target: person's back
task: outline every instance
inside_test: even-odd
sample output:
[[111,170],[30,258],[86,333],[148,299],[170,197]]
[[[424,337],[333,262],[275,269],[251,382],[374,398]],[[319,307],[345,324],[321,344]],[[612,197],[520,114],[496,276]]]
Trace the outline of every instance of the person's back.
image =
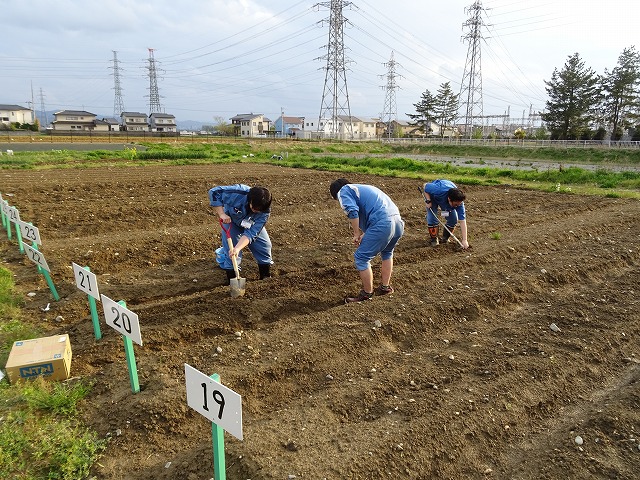
[[338,196],[342,207],[348,213],[348,208],[352,205],[358,206],[361,229],[365,230],[370,225],[381,219],[386,219],[390,216],[396,215],[400,215],[398,208],[388,195],[378,188],[374,186],[361,184],[346,184],[340,191]]

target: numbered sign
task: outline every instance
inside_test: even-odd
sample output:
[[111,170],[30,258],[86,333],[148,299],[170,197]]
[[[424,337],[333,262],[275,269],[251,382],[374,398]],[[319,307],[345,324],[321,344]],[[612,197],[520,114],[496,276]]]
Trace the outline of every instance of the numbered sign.
[[42,245],[42,244],[38,228],[28,223],[19,220],[18,224],[21,234],[23,240],[30,241],[38,245]]
[[40,267],[50,273],[50,270],[43,253],[32,247],[27,244],[24,244],[25,253],[30,260]]
[[242,404],[240,395],[185,363],[185,375],[187,394],[187,402],[189,406],[214,423],[240,440],[243,440],[242,425]]
[[72,265],[77,288],[84,292],[88,295],[96,299],[96,300],[100,300],[100,296],[98,288],[97,279],[96,275],[80,266],[72,262]]
[[20,217],[18,209],[15,207],[9,207],[9,211],[8,215],[11,222],[18,224],[19,221],[20,223]]
[[9,217],[9,212],[10,208],[11,208],[6,200],[3,200],[2,203],[2,209],[5,215],[5,216]]
[[138,315],[104,295],[101,295],[101,301],[103,305],[103,309],[106,323],[116,330],[136,343],[142,346],[142,341],[138,317]]

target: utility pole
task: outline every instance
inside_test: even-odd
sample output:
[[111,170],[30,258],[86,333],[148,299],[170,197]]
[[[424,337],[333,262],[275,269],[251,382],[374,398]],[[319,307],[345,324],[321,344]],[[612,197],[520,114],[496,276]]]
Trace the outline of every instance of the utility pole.
[[469,30],[462,40],[469,43],[468,49],[459,98],[462,99],[461,108],[464,115],[464,122],[465,127],[464,134],[467,138],[472,138],[473,132],[473,124],[474,118],[483,116],[482,82],[481,67],[481,52],[480,43],[483,39],[481,29],[484,25],[482,18],[482,13],[484,10],[481,0],[477,0],[470,6],[465,8],[465,12],[469,14],[470,18],[463,24],[463,29],[465,28]]
[[281,137],[285,137],[285,124],[284,113],[284,109],[285,108],[281,107]]
[[330,122],[329,136],[335,138],[339,136],[339,125],[341,115],[348,120],[345,124],[345,132],[348,139],[353,139],[353,132],[347,85],[344,37],[344,27],[348,21],[343,15],[343,9],[352,5],[352,2],[341,0],[329,0],[315,5],[330,8],[329,27],[329,40],[327,46],[327,53],[319,59],[326,59],[326,73],[318,125],[318,132],[324,122]]
[[48,125],[48,119],[45,108],[44,97],[45,99],[42,88],[40,86],[40,91],[39,95],[40,99],[40,107],[41,117],[44,121],[44,125],[41,125],[41,128],[46,128]]
[[117,51],[113,51],[113,67],[114,85],[114,93],[115,91],[113,114],[115,118],[120,117],[125,110],[120,79],[120,71],[119,62],[117,56]]
[[150,113],[163,113],[162,108],[160,102],[160,98],[157,80],[157,73],[156,62],[154,56],[154,48],[148,48],[149,54],[148,63],[148,71],[150,83],[149,92],[149,109]]
[[[386,124],[387,137],[391,137],[392,133],[392,122],[397,120],[397,111],[396,96],[395,92],[399,87],[396,82],[396,78],[401,77],[396,72],[396,67],[400,65],[394,60],[394,54],[392,50],[389,62],[384,64],[388,69],[386,76],[386,85],[382,86],[386,93],[383,111],[380,120]],[[382,74],[381,77],[385,77]]]

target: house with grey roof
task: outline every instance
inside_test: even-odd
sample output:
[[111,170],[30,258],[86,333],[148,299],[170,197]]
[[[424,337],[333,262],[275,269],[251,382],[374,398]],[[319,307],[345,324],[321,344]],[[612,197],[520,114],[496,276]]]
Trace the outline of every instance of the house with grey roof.
[[54,131],[92,131],[96,130],[101,131],[108,131],[102,124],[97,129],[96,120],[97,115],[86,111],[68,110],[65,110],[54,113],[54,120],[51,124]]
[[13,104],[0,104],[0,123],[7,126],[14,123],[27,124],[34,124],[34,116],[33,111],[25,107]]
[[142,132],[149,131],[147,116],[145,113],[135,112],[121,112],[122,124],[125,131]]
[[177,125],[176,120],[174,115],[163,113],[157,113],[153,112],[149,117],[150,127],[151,132],[177,132]]

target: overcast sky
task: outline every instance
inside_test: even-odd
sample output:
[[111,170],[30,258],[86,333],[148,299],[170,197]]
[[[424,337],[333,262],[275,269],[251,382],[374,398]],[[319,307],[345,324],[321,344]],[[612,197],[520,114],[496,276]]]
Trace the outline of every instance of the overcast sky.
[[[214,116],[228,119],[238,113],[264,113],[273,121],[281,115],[319,117],[324,85],[329,26],[329,0],[323,2],[287,0],[54,0],[0,0],[0,26],[4,36],[0,46],[0,103],[28,106],[33,97],[36,111],[41,109],[41,91],[46,110],[81,109],[103,116],[114,115],[114,50],[117,54],[125,110],[149,113],[149,48],[153,48],[163,111],[175,115],[178,121],[191,120],[213,123]],[[586,65],[600,74],[615,67],[621,51],[639,43],[640,0],[485,0],[481,63],[484,115],[503,115],[509,110],[512,118],[543,110],[546,99],[544,80],[549,80],[555,68],[561,70],[570,54],[579,53]],[[462,40],[472,0],[352,0],[342,13],[348,21],[344,41],[348,59],[347,84],[352,115],[377,118],[384,111],[387,65],[393,53],[397,65],[397,117],[404,120],[425,90],[435,93],[443,82],[450,82],[454,92],[459,93],[469,46]]]

